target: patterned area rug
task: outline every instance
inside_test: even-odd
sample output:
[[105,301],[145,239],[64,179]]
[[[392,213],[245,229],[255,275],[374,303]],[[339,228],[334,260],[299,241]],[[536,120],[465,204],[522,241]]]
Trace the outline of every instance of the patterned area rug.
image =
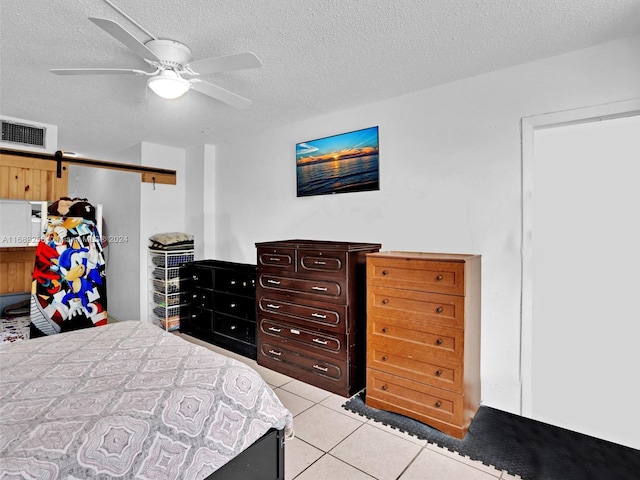
[[397,414],[368,407],[364,400],[364,391],[344,403],[344,408],[472,459],[519,476],[525,480],[640,480],[640,450],[616,444],[485,406],[481,406],[475,417],[465,438],[461,440],[456,439],[413,419]]
[[4,317],[0,318],[0,342],[15,342],[30,339],[30,330],[29,326],[30,320],[30,316],[23,316],[21,317]]

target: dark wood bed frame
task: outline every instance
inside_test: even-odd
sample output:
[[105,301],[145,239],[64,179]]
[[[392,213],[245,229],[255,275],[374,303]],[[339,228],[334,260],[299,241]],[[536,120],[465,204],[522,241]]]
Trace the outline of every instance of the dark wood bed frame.
[[284,480],[284,430],[279,430],[272,428],[253,444],[207,478],[207,480]]

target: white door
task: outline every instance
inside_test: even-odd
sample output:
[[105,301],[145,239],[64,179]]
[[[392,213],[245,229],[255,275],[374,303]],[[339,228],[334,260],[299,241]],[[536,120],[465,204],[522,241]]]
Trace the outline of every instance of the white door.
[[538,420],[635,448],[640,448],[640,115],[535,130],[533,162],[530,166],[532,193],[531,281],[529,285],[532,305],[530,377],[530,416]]

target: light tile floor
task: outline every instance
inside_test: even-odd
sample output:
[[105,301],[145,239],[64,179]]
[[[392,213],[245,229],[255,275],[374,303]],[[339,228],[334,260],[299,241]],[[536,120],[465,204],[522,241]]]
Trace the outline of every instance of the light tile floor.
[[516,479],[520,478],[449,451],[351,412],[341,407],[347,399],[263,367],[252,360],[214,346],[183,334],[177,334],[188,340],[244,362],[259,372],[294,416],[295,437],[285,442],[285,480],[475,480]]

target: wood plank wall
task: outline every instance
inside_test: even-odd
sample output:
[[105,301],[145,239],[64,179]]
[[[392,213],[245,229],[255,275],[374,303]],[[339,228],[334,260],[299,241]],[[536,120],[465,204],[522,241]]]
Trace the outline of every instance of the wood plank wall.
[[9,248],[0,248],[0,294],[8,294],[30,292],[31,288],[36,247],[11,247]]
[[[68,194],[68,167],[63,162],[62,176],[58,179],[56,175],[56,163],[51,161],[22,157],[6,154],[0,154],[0,198],[17,200],[34,201],[54,201]],[[32,275],[35,258],[35,247],[10,247],[0,249],[0,294],[31,292]]]
[[68,166],[63,162],[62,176],[59,180],[56,176],[56,162],[6,154],[0,154],[0,198],[39,201],[54,201],[67,194],[68,188]]

